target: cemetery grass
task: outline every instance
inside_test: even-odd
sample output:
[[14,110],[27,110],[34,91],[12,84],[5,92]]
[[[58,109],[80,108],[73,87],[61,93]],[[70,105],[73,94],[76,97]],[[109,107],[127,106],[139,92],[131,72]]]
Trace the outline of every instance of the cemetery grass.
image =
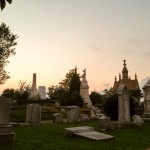
[[105,132],[107,134],[113,135],[115,137],[113,140],[109,141],[93,141],[82,138],[77,137],[73,138],[64,137],[64,128],[70,127],[85,126],[93,126],[96,131],[100,132],[102,132],[98,130],[98,122],[96,121],[91,121],[93,122],[89,122],[70,124],[66,123],[62,124],[48,124],[31,126],[21,127],[14,127],[13,129],[16,134],[16,141],[12,143],[0,145],[0,149],[5,150],[58,150],[62,150],[60,149],[67,150],[143,150],[147,148],[150,148],[150,123],[146,123],[143,125],[135,128],[114,130]]

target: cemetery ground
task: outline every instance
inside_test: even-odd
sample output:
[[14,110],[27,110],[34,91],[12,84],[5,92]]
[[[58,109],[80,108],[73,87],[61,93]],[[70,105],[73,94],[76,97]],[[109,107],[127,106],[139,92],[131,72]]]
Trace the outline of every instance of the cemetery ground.
[[105,133],[111,135],[115,137],[113,140],[109,141],[93,141],[82,138],[76,137],[72,138],[66,137],[64,135],[64,128],[82,126],[89,126],[94,127],[95,131],[101,132],[103,132],[99,130],[98,123],[98,121],[92,121],[88,122],[70,123],[55,124],[51,123],[47,123],[39,125],[34,125],[19,127],[13,127],[13,130],[16,134],[16,141],[12,143],[4,144],[0,146],[0,149],[5,150],[28,150],[32,149],[41,150],[57,150],[61,149],[70,150],[89,150],[93,149],[98,150],[98,149],[105,150],[144,150],[148,148],[150,148],[150,123],[145,123],[141,126],[137,126],[136,128],[122,129],[112,130],[104,132]]

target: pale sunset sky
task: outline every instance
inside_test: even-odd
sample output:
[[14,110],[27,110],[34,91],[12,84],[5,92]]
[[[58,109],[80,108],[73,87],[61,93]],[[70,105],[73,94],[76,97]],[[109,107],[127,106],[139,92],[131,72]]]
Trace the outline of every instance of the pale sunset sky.
[[150,60],[150,0],[13,0],[12,5],[7,4],[5,9],[0,14],[0,23],[4,22],[8,25],[13,33],[18,35],[16,50],[16,55],[9,58],[10,62],[5,69],[10,73],[10,79],[4,84],[0,86],[0,93],[7,88],[12,88],[17,89],[19,80],[25,80],[32,83],[33,72],[37,74],[37,86],[45,85],[47,88],[52,85],[56,85],[65,78],[65,74],[76,66],[78,67],[78,72],[82,75],[82,70],[86,68],[87,70],[87,79],[91,91],[95,90],[99,92],[105,89],[113,86],[115,75],[117,79],[123,68],[123,60],[126,59],[127,66],[131,79],[135,79],[135,73],[137,73],[137,77],[140,85],[147,80],[150,75],[150,66],[149,68]]

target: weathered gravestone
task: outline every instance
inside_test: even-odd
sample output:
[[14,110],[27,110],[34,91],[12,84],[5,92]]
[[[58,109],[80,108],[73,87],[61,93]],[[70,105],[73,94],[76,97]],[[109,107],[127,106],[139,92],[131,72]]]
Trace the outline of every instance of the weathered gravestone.
[[111,128],[110,125],[111,127],[111,122],[109,117],[104,116],[102,117],[101,117],[97,120],[99,120],[99,128],[102,129],[107,130]]
[[80,121],[84,122],[85,121],[90,121],[90,119],[87,114],[80,114]]
[[67,109],[67,122],[69,123],[78,122],[79,120],[79,110],[78,106],[68,106]]
[[53,123],[63,123],[63,114],[61,113],[55,113],[53,116]]
[[0,96],[0,143],[11,142],[15,140],[15,134],[12,130],[12,126],[9,124],[10,118],[10,113],[12,102],[12,100],[4,97]]
[[34,123],[32,124],[36,123],[34,124],[40,123],[41,119],[41,106],[38,104],[31,104],[27,105],[26,120],[27,123],[32,123],[30,124]]

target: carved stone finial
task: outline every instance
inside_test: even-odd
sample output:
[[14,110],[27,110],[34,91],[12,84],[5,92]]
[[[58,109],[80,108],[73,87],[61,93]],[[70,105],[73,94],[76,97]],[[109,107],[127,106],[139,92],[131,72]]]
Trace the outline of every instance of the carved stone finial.
[[124,67],[126,67],[126,60],[122,60],[124,61],[124,65],[123,63]]

